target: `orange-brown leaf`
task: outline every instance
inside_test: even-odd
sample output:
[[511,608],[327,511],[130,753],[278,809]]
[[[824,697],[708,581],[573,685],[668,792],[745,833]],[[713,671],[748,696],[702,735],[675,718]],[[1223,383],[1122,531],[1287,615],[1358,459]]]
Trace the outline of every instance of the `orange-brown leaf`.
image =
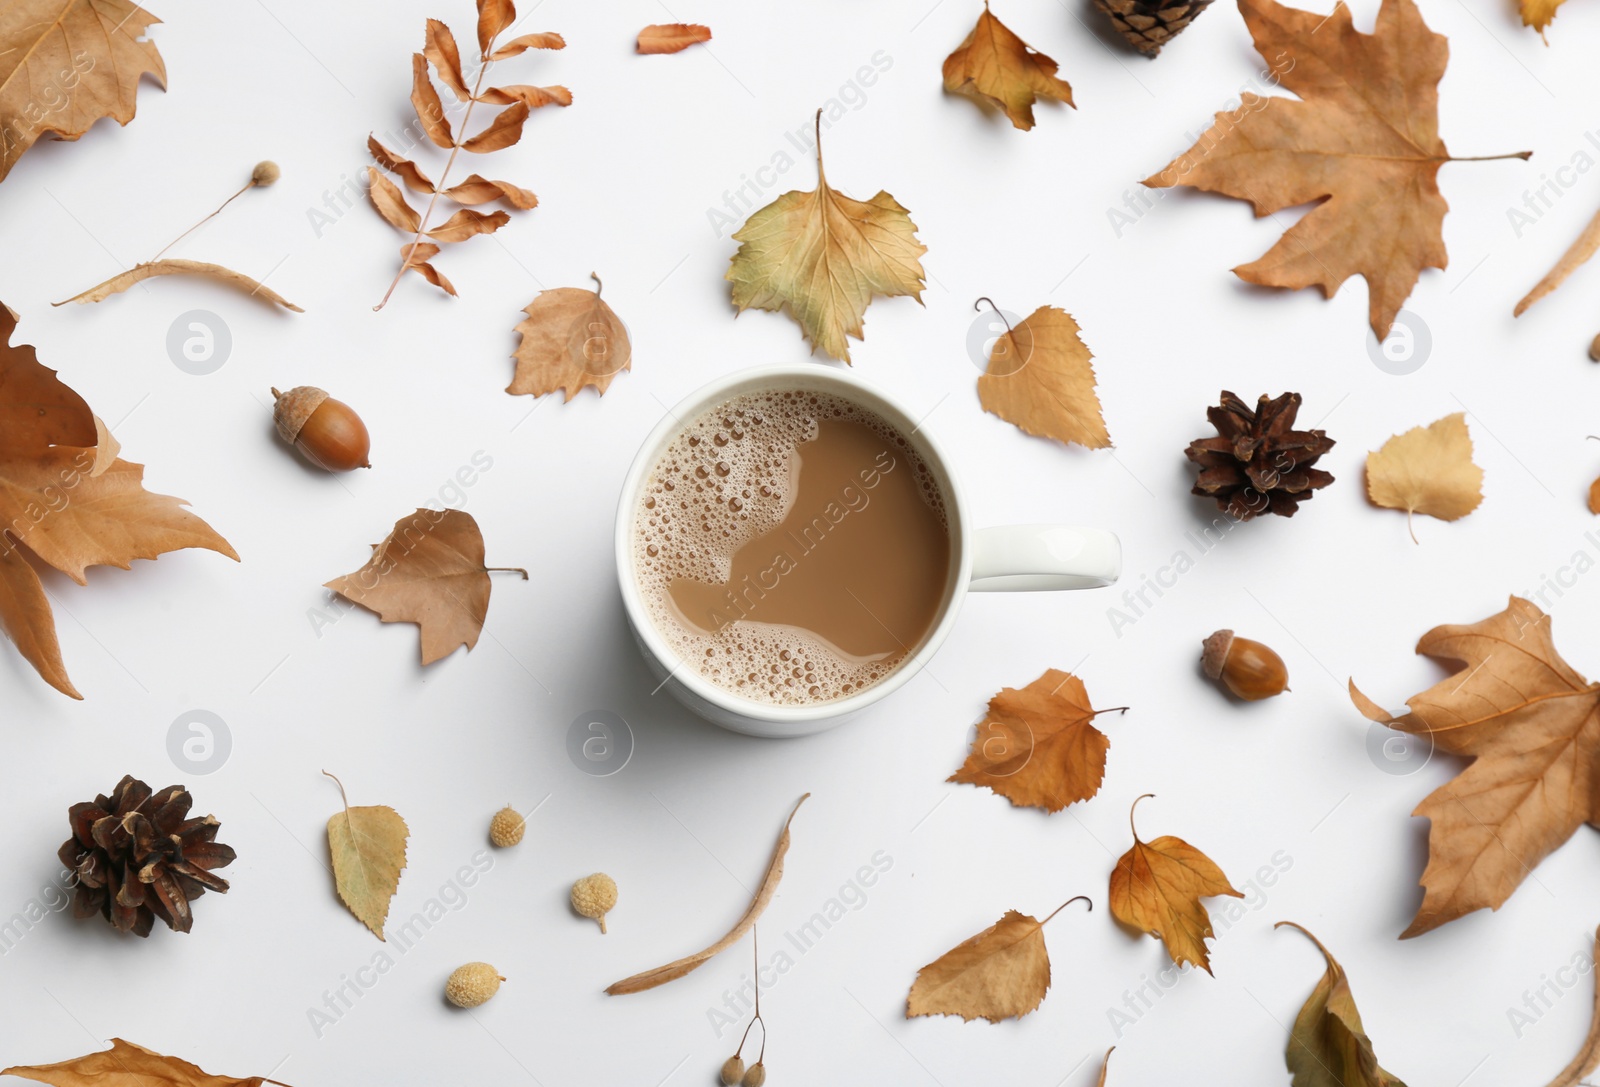
[[462,144],[462,149],[474,153],[488,153],[512,146],[520,140],[524,125],[529,115],[529,108],[525,103],[519,102],[500,112],[488,126]]
[[458,45],[449,27],[437,19],[429,18],[426,23],[425,47],[424,52],[428,61],[432,63],[439,76],[452,90],[460,101],[468,101],[471,96],[463,77]]
[[515,327],[522,337],[514,354],[516,369],[507,393],[538,396],[564,389],[567,403],[586,386],[593,385],[602,396],[617,373],[631,368],[631,345],[625,325],[597,292],[579,288],[559,288],[542,291],[524,310],[526,318]]
[[645,27],[638,35],[636,49],[637,54],[668,54],[680,52],[691,45],[711,40],[712,34],[708,27],[697,24],[674,23],[670,24],[655,24]]
[[492,233],[511,219],[505,211],[497,211],[487,215],[468,208],[462,208],[442,224],[427,231],[426,236],[438,242],[447,243],[459,242],[476,235]]
[[423,174],[414,162],[403,158],[391,151],[369,134],[368,149],[374,159],[385,168],[398,175],[411,191],[426,195],[435,192],[435,187],[430,178]]
[[1207,855],[1176,836],[1162,836],[1147,844],[1134,835],[1134,844],[1118,861],[1110,877],[1109,902],[1113,914],[1121,923],[1161,939],[1175,965],[1194,964],[1211,973],[1205,941],[1214,935],[1208,913],[1199,899],[1220,895],[1243,897],[1242,893],[1233,888],[1220,868]]
[[[1550,1082],[1546,1087],[1582,1087],[1590,1074],[1600,1067],[1600,977],[1594,981],[1594,992],[1590,1026],[1579,1051],[1557,1077]],[[1591,964],[1600,954],[1600,930],[1597,930],[1590,960]]]
[[514,57],[529,49],[546,49],[557,50],[565,48],[564,38],[558,33],[548,32],[520,36],[498,48],[490,55],[490,59],[496,61]]
[[975,100],[1002,109],[1016,129],[1029,130],[1034,126],[1033,104],[1039,98],[1058,100],[1070,106],[1074,105],[1070,84],[1056,76],[1058,65],[1053,59],[1036,51],[991,14],[986,4],[973,29],[942,65],[945,91],[965,94]]
[[986,372],[977,381],[982,409],[1009,421],[1027,433],[1097,449],[1111,446],[1097,393],[1091,353],[1081,338],[1078,324],[1065,310],[1041,305],[1033,314],[995,339]]
[[478,205],[500,199],[517,209],[524,210],[535,208],[538,203],[536,195],[509,182],[487,179],[477,174],[472,174],[463,182],[444,191],[444,195],[462,205]]
[[571,92],[565,86],[555,85],[547,87],[514,84],[500,87],[491,87],[482,94],[479,100],[487,104],[506,105],[521,103],[531,110],[549,105],[570,106],[573,100]]
[[0,629],[15,645],[21,654],[51,686],[73,698],[81,700],[83,696],[70,681],[65,668],[55,628],[51,606],[38,575],[29,563],[20,546],[12,544],[8,537],[0,534]]
[[1600,686],[1589,682],[1562,660],[1554,648],[1549,617],[1529,601],[1512,596],[1505,610],[1475,624],[1438,626],[1421,637],[1416,652],[1460,665],[1465,669],[1408,700],[1409,713],[1394,717],[1350,684],[1351,699],[1367,718],[1426,739],[1437,749],[1473,760],[1450,782],[1433,791],[1412,813],[1430,820],[1427,865],[1422,875],[1423,902],[1402,938],[1416,936],[1481,908],[1498,909],[1544,857],[1566,842],[1583,822],[1600,822]]
[[1039,1007],[1051,984],[1051,967],[1040,920],[1009,909],[998,922],[963,942],[919,970],[908,996],[906,1018],[943,1014],[960,1016],[965,1021],[982,1018],[994,1023],[1006,1018],[1021,1018]]
[[1051,668],[1023,689],[1006,688],[991,699],[964,765],[947,780],[987,787],[1007,798],[1016,806],[1033,806],[1052,813],[1097,794],[1104,776],[1110,740],[1091,723],[1096,712],[1079,677]]
[[481,53],[488,55],[495,38],[514,22],[516,18],[515,8],[511,0],[478,0],[477,5],[479,16],[477,32]]
[[[457,292],[450,280],[440,272],[426,259],[420,257],[427,250],[438,251],[438,247],[419,242],[416,248],[420,259],[404,261],[403,270],[415,271],[430,283],[452,296],[457,296]],[[402,254],[406,252],[403,247]]]
[[411,101],[424,131],[433,143],[442,148],[454,147],[454,137],[441,100],[429,76],[427,60],[421,52],[413,55],[413,85]]
[[406,201],[400,190],[374,167],[368,167],[370,184],[368,191],[370,201],[379,214],[396,229],[414,235],[420,227],[420,216]]
[[420,265],[430,260],[437,255],[441,250],[439,245],[426,242],[419,242],[414,244],[408,243],[400,248],[404,265]]
[[49,1065],[8,1067],[0,1075],[16,1076],[60,1087],[259,1087],[269,1081],[259,1076],[241,1078],[213,1075],[186,1061],[164,1055],[118,1038],[112,1038],[110,1049]]

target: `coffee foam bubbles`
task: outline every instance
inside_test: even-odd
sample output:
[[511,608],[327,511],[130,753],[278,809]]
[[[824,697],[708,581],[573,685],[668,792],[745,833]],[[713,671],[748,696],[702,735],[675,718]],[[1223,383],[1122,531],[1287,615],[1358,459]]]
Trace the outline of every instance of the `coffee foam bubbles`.
[[778,705],[812,704],[847,697],[881,680],[901,663],[905,653],[874,661],[849,657],[811,633],[792,627],[739,620],[708,636],[684,625],[667,590],[677,578],[720,584],[729,581],[733,556],[743,544],[781,525],[798,482],[796,447],[817,437],[819,419],[840,419],[860,423],[879,433],[891,449],[904,456],[922,484],[923,497],[944,518],[942,498],[924,462],[894,428],[877,415],[842,398],[827,393],[787,391],[749,394],[731,399],[691,420],[666,446],[645,480],[633,525],[634,574],[655,627],[688,667],[696,667],[703,678],[746,699]]

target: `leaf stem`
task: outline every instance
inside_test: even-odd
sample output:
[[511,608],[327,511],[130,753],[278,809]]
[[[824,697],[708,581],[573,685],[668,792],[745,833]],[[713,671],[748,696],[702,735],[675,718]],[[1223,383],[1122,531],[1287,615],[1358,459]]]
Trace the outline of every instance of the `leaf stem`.
[[522,580],[526,581],[529,580],[529,574],[527,570],[523,568],[501,567],[486,567],[484,572],[499,572],[518,573],[522,575]]
[[1491,161],[1513,159],[1528,160],[1532,157],[1533,151],[1524,151],[1520,152],[1485,156],[1450,157],[1446,161],[1462,162]]
[[595,292],[597,301],[599,300],[603,288],[603,284],[599,276],[595,273],[591,271],[591,277],[597,284]]
[[1069,905],[1077,901],[1085,901],[1088,906],[1088,910],[1092,912],[1093,908],[1093,904],[1091,899],[1084,895],[1078,895],[1061,904],[1044,919],[1039,923],[1041,927]]
[[1139,802],[1147,798],[1152,798],[1156,795],[1152,793],[1146,793],[1136,798],[1130,807],[1129,818],[1130,830],[1136,843],[1140,842],[1134,822],[1134,812]]
[[821,144],[820,127],[820,120],[823,110],[819,107],[816,111],[814,118],[815,142],[818,170],[819,186],[825,185],[825,176]]
[[978,312],[978,303],[987,302],[995,314],[999,316],[1007,329],[1008,334],[1014,335],[1013,330],[1004,314],[994,302],[989,298],[985,296],[978,299],[974,302],[974,310]]
[[217,215],[242,194],[256,186],[256,182],[253,178],[209,214],[190,227],[160,250],[148,263],[153,263],[191,233]]
[[343,804],[347,822],[349,824],[350,820],[348,799],[341,781],[338,777],[323,769],[322,773],[334,780],[341,794],[341,799]]

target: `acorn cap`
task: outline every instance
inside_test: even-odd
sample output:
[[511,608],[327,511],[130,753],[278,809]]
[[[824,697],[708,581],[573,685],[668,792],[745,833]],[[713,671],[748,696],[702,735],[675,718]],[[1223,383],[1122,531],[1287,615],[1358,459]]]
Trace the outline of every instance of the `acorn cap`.
[[1203,671],[1210,678],[1214,680],[1219,678],[1234,640],[1234,631],[1224,628],[1215,632],[1203,641],[1203,651],[1201,661]]
[[275,398],[274,419],[278,435],[287,443],[293,445],[307,421],[330,395],[324,390],[310,386],[300,386],[283,393],[274,388],[272,392]]

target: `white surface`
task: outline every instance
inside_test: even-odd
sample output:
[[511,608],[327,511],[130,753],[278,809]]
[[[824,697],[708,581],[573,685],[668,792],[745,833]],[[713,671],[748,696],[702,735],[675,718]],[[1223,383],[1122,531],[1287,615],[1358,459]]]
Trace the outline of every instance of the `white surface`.
[[[522,144],[483,165],[538,192],[542,207],[439,258],[465,297],[453,302],[415,280],[374,315],[402,241],[364,205],[315,238],[306,211],[365,165],[363,137],[406,123],[410,57],[431,14],[471,37],[471,3],[162,2],[170,92],[144,87],[136,121],[30,152],[0,189],[1,297],[24,316],[19,334],[108,420],[155,490],[183,496],[238,547],[243,565],[198,551],[49,584],[80,705],[51,692],[10,649],[0,655],[6,738],[0,917],[21,909],[52,880],[67,807],[134,771],[155,785],[185,779],[239,852],[230,895],[199,901],[195,933],[119,940],[100,923],[50,915],[0,960],[4,1062],[54,1062],[122,1036],[232,1074],[269,1074],[300,1087],[355,1083],[707,1084],[731,1048],[706,1015],[750,968],[743,950],[649,995],[606,999],[604,984],[700,946],[739,914],[787,807],[806,789],[784,887],[763,925],[769,955],[881,850],[894,866],[766,995],[772,1083],[1091,1084],[1098,1055],[1116,1041],[1111,1084],[1282,1083],[1286,1025],[1322,971],[1314,948],[1270,923],[1300,920],[1343,958],[1384,1065],[1414,1084],[1545,1082],[1577,1048],[1591,996],[1583,975],[1518,1039],[1506,1011],[1585,948],[1596,921],[1600,842],[1585,828],[1494,914],[1480,913],[1414,941],[1395,941],[1418,902],[1425,827],[1407,812],[1456,769],[1444,758],[1407,777],[1376,770],[1345,677],[1393,708],[1441,674],[1410,648],[1432,624],[1482,618],[1600,547],[1583,495],[1600,466],[1589,339],[1600,326],[1600,270],[1591,267],[1514,325],[1509,311],[1600,204],[1600,176],[1568,174],[1551,209],[1516,236],[1506,211],[1591,144],[1600,11],[1568,4],[1543,47],[1508,4],[1425,3],[1425,18],[1451,39],[1440,130],[1458,155],[1536,150],[1535,160],[1445,166],[1449,271],[1426,273],[1407,306],[1431,326],[1432,358],[1412,376],[1389,376],[1368,359],[1362,282],[1333,298],[1250,289],[1227,271],[1267,250],[1293,215],[1255,223],[1242,202],[1174,193],[1116,238],[1105,211],[1178,150],[1260,67],[1237,12],[1220,2],[1154,63],[1108,48],[1088,3],[1012,0],[999,13],[1071,78],[1080,110],[1044,106],[1026,134],[940,92],[939,65],[976,17],[977,3],[753,5],[711,0],[673,13],[714,26],[713,45],[670,58],[631,56],[636,29],[671,17],[658,3],[546,1],[523,25],[565,33],[567,51],[508,63],[513,80],[570,85],[577,104],[535,117]],[[926,675],[849,727],[793,744],[748,740],[705,726],[651,693],[612,587],[611,510],[628,460],[667,402],[735,367],[807,357],[795,324],[780,315],[732,317],[722,276],[734,247],[706,213],[774,156],[880,49],[893,65],[825,138],[831,182],[859,198],[885,187],[910,209],[929,250],[926,300],[875,302],[855,366],[915,405],[960,460],[978,523],[1070,521],[1121,533],[1128,590],[1157,575],[1208,517],[1181,454],[1223,386],[1248,398],[1292,387],[1340,445],[1323,462],[1339,479],[1298,514],[1236,529],[1117,637],[1107,617],[1115,592],[977,596]],[[537,569],[532,583],[498,579],[482,644],[422,672],[415,630],[351,612],[318,634],[307,614],[330,606],[319,584],[355,567],[400,514],[435,498],[478,449],[494,458],[464,504],[484,526],[492,562]],[[488,815],[507,800],[539,809],[527,835],[418,943],[318,1039],[306,1011],[383,949],[332,897],[321,834],[339,798],[321,768],[341,774],[354,802],[395,805],[414,832],[393,916],[420,911],[483,845]],[[1187,975],[1116,1039],[1106,1011],[1167,963],[1161,946],[1113,927],[1104,890],[1134,796],[1145,835],[1176,832],[1209,852],[1242,887],[1281,850],[1293,866],[1214,942],[1215,978]],[[947,783],[987,697],[1053,666],[1079,671],[1097,704],[1134,707],[1103,722],[1113,744],[1102,794],[1051,818]],[[1053,447],[979,411],[965,342],[978,294],[1021,314],[1048,302],[1072,311],[1095,352],[1114,454]],[[1050,922],[1056,983],[1035,1015],[1001,1025],[901,1017],[915,970],[1013,907],[1039,915],[1078,892],[1097,902]],[[566,405],[505,396],[518,311],[540,287],[585,285],[592,269],[633,331],[635,371]],[[1480,511],[1450,526],[1371,509],[1361,495],[1361,458],[1392,433],[1466,409],[1487,493]],[[248,195],[178,251],[261,274],[308,312],[283,316],[210,286],[162,281],[91,309],[48,307],[162,246],[270,155],[285,167],[278,187]],[[359,408],[375,434],[372,471],[332,480],[302,467],[272,438],[267,389],[316,382]],[[1199,640],[1220,625],[1273,644],[1289,663],[1294,693],[1261,706],[1231,706],[1198,675]],[[593,708],[620,712],[638,737],[631,764],[609,779],[583,776],[564,754],[568,722]],[[176,315],[199,307],[224,316],[236,342],[228,364],[203,379],[177,370],[163,344]],[[167,726],[194,707],[225,718],[235,747],[221,771],[194,779],[168,762]],[[1582,672],[1600,672],[1599,580],[1586,574],[1553,603],[1556,642]],[[490,959],[512,980],[470,1019],[442,1005],[443,978],[470,959]],[[597,868],[617,877],[622,897],[607,937],[567,913],[566,885]],[[803,158],[758,200],[815,180]]]

